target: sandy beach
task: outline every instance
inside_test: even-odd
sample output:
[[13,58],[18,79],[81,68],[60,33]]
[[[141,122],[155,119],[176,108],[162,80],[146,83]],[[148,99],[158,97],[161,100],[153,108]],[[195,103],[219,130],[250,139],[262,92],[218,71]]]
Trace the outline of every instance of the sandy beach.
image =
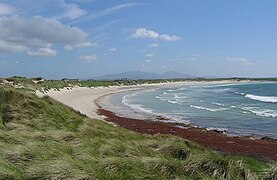
[[170,88],[171,87],[188,86],[193,85],[216,84],[225,84],[242,83],[235,81],[217,81],[209,82],[187,81],[182,82],[170,82],[166,83],[148,84],[137,85],[125,86],[121,86],[99,87],[93,88],[81,87],[77,87],[70,89],[65,88],[58,91],[53,89],[44,94],[38,91],[36,94],[40,97],[46,95],[60,102],[89,117],[93,119],[100,119],[102,120],[106,117],[101,116],[97,113],[98,109],[98,106],[107,107],[112,105],[107,96],[113,94],[133,91],[150,89],[166,87]]
[[[145,90],[166,87],[173,87],[197,85],[226,84],[242,83],[244,82],[229,81],[199,82],[188,82],[175,82],[171,83],[149,84],[130,86],[121,86],[101,87],[95,88],[77,87],[69,90],[67,89],[63,89],[59,91],[55,90],[50,90],[45,94],[58,101],[93,119],[105,120],[106,122],[114,124],[121,127],[142,133],[153,134],[172,134],[195,142],[205,147],[229,153],[245,155],[267,160],[277,160],[277,141],[269,139],[262,140],[249,137],[233,137],[213,131],[208,131],[204,129],[192,127],[188,127],[184,128],[176,126],[176,124],[153,121],[151,121],[152,119],[145,118],[144,120],[127,117],[123,117],[117,114],[117,112],[121,111],[120,107],[114,107],[110,99],[110,95],[120,93],[126,93],[132,91]],[[38,96],[41,96],[41,93],[37,93]],[[113,107],[111,112],[109,107]]]

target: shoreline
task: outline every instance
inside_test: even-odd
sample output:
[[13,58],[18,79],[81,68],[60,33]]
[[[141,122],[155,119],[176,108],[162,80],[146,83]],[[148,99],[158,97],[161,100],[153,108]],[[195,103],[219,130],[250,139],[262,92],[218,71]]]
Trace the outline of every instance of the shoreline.
[[[117,86],[94,88],[77,87],[70,90],[64,89],[59,91],[51,90],[45,94],[56,100],[93,119],[103,120],[109,123],[131,130],[142,133],[153,134],[172,134],[194,142],[208,148],[228,153],[251,156],[257,158],[265,160],[272,160],[277,161],[277,141],[269,138],[258,139],[251,137],[243,136],[245,137],[229,136],[227,135],[215,130],[209,131],[207,129],[191,126],[186,126],[182,127],[175,123],[165,122],[161,122],[155,117],[152,119],[143,117],[139,119],[127,117],[116,114],[116,111],[112,111],[106,106],[111,106],[111,101],[106,97],[120,93],[127,93],[133,91],[139,91],[158,88],[197,85],[231,84],[244,83],[252,83],[248,81],[216,81],[212,82],[181,82],[169,83],[149,84],[129,86]],[[120,112],[123,109],[119,109],[118,111]]]
[[[126,118],[151,121],[156,121],[174,124],[178,126],[190,127],[204,129],[208,131],[214,131],[225,134],[231,137],[248,137],[252,139],[267,139],[272,140],[277,142],[277,138],[270,135],[272,134],[260,134],[242,133],[238,132],[230,131],[224,127],[208,126],[204,126],[198,125],[193,123],[193,119],[187,116],[186,119],[181,119],[176,116],[168,114],[157,113],[147,109],[144,109],[139,106],[132,106],[123,102],[122,98],[130,95],[137,94],[161,88],[165,88],[163,86],[159,87],[144,88],[133,90],[128,90],[118,93],[110,93],[102,96],[96,99],[96,105],[100,108],[109,111],[113,112],[117,116]],[[208,86],[211,85],[219,85],[219,86],[228,84],[245,84],[258,83],[256,82],[223,82],[217,83],[219,82],[210,84],[209,83],[193,84],[193,86],[202,85]],[[186,84],[185,86],[190,86],[191,85]],[[176,86],[172,87],[176,89]],[[263,82],[257,82],[260,83],[265,83]],[[120,104],[119,102],[120,99]]]
[[[119,104],[114,104],[112,100],[113,95],[117,94],[118,95],[122,94],[122,98],[126,95],[130,95],[132,93],[130,92],[138,93],[155,90],[155,89],[160,88],[172,88],[189,86],[216,85],[238,84],[248,83],[252,83],[253,82],[245,81],[229,81],[223,80],[225,81],[214,81],[210,82],[202,81],[204,82],[193,81],[175,82],[163,83],[153,84],[141,85],[136,89],[132,89],[132,87],[131,86],[127,86],[125,91],[118,92],[112,92],[105,94],[104,94],[95,100],[95,105],[100,106],[105,109],[113,112],[117,115],[125,117],[144,120],[146,119],[150,119],[154,121],[158,120],[159,118],[169,120],[167,121],[171,122],[178,123],[170,117],[163,116],[163,115],[150,112],[147,112],[138,108],[133,108],[126,104],[121,102],[119,106],[124,107],[119,110],[118,109],[114,107]],[[123,111],[127,108],[132,110],[127,113],[121,113],[122,109]],[[135,111],[136,116],[131,115],[131,113],[134,113]],[[138,114],[140,117],[139,119],[137,116]]]
[[239,155],[244,155],[256,158],[263,160],[270,160],[277,161],[277,141],[268,139],[253,139],[250,137],[233,137],[213,131],[209,131],[203,128],[191,127],[177,127],[172,123],[168,123],[156,121],[151,121],[143,120],[121,117],[110,111],[103,109],[100,106],[98,112],[101,115],[107,116],[105,120],[118,126],[127,129],[137,132],[142,133],[154,135],[155,134],[166,134],[178,136],[187,140],[192,141],[204,147],[218,151],[226,153],[234,154]]
[[89,117],[89,118],[96,119],[104,120],[105,116],[100,116],[97,112],[98,108],[97,104],[102,97],[114,94],[119,93],[138,90],[159,88],[164,87],[162,88],[178,87],[194,85],[205,85],[224,84],[250,82],[246,81],[241,81],[226,80],[222,81],[214,81],[210,82],[202,81],[204,82],[194,81],[187,81],[175,82],[159,83],[147,84],[135,85],[121,86],[99,87],[92,88],[84,87],[75,87],[70,89],[64,88],[57,91],[57,90],[52,89],[45,93],[37,90],[35,94],[39,97],[48,96],[60,102]]

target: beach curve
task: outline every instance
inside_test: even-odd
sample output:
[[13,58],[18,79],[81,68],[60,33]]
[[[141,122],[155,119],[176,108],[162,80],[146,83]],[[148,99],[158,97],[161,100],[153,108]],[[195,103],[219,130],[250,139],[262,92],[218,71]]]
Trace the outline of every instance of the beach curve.
[[[205,147],[229,153],[247,155],[263,159],[277,160],[277,145],[276,141],[262,140],[244,137],[240,138],[236,137],[229,137],[223,134],[211,132],[200,128],[188,128],[191,130],[177,127],[173,124],[159,122],[151,122],[147,119],[144,121],[139,120],[139,123],[134,119],[117,116],[115,113],[105,109],[105,105],[109,106],[111,102],[107,97],[113,94],[150,89],[166,87],[172,87],[193,85],[214,84],[220,84],[237,83],[233,81],[220,81],[216,82],[180,82],[170,83],[148,84],[128,86],[122,86],[100,87],[96,88],[78,87],[70,89],[62,89],[58,91],[54,90],[47,91],[46,95],[56,100],[93,119],[105,120],[107,122],[113,124],[135,131],[142,133],[155,134],[173,134],[195,142]],[[145,123],[147,123],[147,128],[145,128]],[[162,127],[166,124],[167,128]]]

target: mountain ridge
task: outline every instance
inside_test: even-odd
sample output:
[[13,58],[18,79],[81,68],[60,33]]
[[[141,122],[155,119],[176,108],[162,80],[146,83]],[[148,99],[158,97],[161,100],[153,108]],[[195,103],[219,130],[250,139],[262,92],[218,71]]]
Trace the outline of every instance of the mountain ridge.
[[111,80],[122,79],[126,78],[131,80],[146,79],[168,79],[187,78],[195,78],[198,76],[194,76],[189,74],[185,74],[174,71],[170,71],[162,73],[149,72],[137,71],[126,71],[126,72],[111,74],[101,76],[97,76],[90,79],[99,80]]

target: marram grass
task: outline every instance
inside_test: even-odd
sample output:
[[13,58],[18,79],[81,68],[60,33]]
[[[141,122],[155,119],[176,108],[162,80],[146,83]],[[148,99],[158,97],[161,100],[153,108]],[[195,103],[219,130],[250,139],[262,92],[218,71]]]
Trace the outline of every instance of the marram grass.
[[157,135],[153,136],[141,134],[113,126],[101,121],[89,119],[74,110],[59,103],[48,97],[40,98],[29,92],[0,85],[0,179],[231,179],[276,179],[276,163],[272,162],[263,162],[250,158],[230,155],[226,155],[203,148],[193,143],[174,136],[164,135]]

